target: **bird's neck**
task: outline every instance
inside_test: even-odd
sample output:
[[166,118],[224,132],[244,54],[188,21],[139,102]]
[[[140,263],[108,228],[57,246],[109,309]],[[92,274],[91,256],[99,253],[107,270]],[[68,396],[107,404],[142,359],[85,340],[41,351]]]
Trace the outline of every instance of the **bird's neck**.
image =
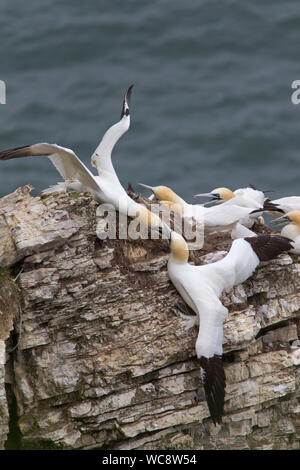
[[179,238],[171,241],[171,251],[170,256],[173,263],[185,265],[188,261],[189,255],[189,250],[187,244],[183,238]]
[[173,203],[178,204],[183,207],[186,205],[186,202],[180,197],[170,188],[166,188],[168,187],[161,189],[159,193],[156,194],[159,200],[169,201]]
[[128,130],[130,117],[126,116],[117,123],[109,128],[106,132],[95,153],[92,159],[95,165],[97,159],[97,168],[101,170],[115,173],[112,163],[111,158],[111,153],[117,142],[124,133]]
[[294,239],[300,235],[300,228],[298,224],[294,223],[290,223],[284,227],[283,228],[281,232],[281,235],[290,238]]

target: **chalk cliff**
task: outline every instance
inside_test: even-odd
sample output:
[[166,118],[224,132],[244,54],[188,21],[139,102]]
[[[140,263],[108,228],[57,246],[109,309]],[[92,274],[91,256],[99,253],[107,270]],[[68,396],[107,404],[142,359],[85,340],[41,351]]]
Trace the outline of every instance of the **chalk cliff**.
[[[300,449],[300,265],[297,257],[285,254],[270,262],[261,264],[252,278],[223,296],[222,300],[229,309],[229,315],[224,327],[224,359],[227,382],[223,423],[215,427],[209,416],[194,350],[197,329],[185,330],[185,321],[177,314],[182,301],[168,279],[166,268],[169,250],[165,240],[100,240],[96,235],[96,224],[101,222],[95,217],[97,205],[87,194],[58,193],[47,196],[31,197],[31,186],[25,186],[0,200],[0,447],[90,449]],[[203,250],[191,252],[190,261],[201,265],[225,254],[231,244],[230,238],[224,235],[207,239]]]

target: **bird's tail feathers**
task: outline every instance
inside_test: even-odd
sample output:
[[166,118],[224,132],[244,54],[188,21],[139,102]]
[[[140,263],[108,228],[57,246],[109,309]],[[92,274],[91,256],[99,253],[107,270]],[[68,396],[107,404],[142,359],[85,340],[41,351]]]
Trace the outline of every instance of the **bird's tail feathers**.
[[207,358],[202,355],[199,359],[201,376],[205,392],[205,394],[209,410],[214,424],[221,423],[224,410],[224,402],[225,394],[226,380],[222,358],[220,355],[214,355],[213,357]]

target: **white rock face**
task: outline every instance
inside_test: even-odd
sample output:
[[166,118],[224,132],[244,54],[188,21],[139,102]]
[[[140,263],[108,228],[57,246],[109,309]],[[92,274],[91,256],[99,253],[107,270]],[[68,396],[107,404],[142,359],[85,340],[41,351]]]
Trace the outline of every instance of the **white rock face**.
[[[197,328],[186,330],[184,320],[173,312],[180,298],[168,279],[166,268],[168,253],[167,241],[143,240],[100,241],[96,235],[96,204],[88,195],[72,196],[63,192],[35,198],[30,196],[30,187],[24,187],[0,200],[0,446],[4,446],[8,430],[8,410],[4,379],[13,385],[19,412],[19,423],[24,447],[35,448],[39,445],[80,449],[105,448],[117,449],[299,449],[300,382],[300,266],[297,257],[286,254],[271,262],[262,264],[251,279],[224,295],[222,301],[230,311],[224,326],[224,357],[227,382],[223,423],[215,427],[209,416],[194,350]],[[205,249],[191,254],[191,261],[198,265],[218,259],[227,252],[232,241],[224,235],[218,238],[210,237],[210,245],[215,245],[215,253]],[[16,264],[19,275],[15,282],[16,272],[9,274],[7,268]],[[17,335],[9,340],[9,333],[14,330]],[[8,353],[15,346],[14,355]]]

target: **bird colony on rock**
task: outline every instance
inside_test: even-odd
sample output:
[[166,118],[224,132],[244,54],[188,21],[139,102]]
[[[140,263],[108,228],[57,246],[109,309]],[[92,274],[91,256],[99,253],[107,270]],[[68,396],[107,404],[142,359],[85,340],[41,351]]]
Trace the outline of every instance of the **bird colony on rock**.
[[[140,185],[152,192],[150,199],[156,199],[161,208],[166,207],[175,214],[179,214],[184,219],[198,221],[203,224],[204,232],[208,237],[212,232],[229,231],[233,240],[230,250],[224,258],[216,262],[200,266],[189,265],[189,249],[184,237],[173,229],[155,213],[131,198],[121,184],[112,163],[111,154],[116,143],[130,127],[130,116],[129,107],[133,86],[132,84],[125,93],[120,120],[107,130],[91,158],[91,163],[98,171],[97,177],[85,166],[72,150],[55,144],[41,143],[9,149],[0,152],[0,160],[5,160],[33,156],[48,156],[64,180],[56,185],[45,190],[44,193],[69,190],[89,192],[98,203],[108,203],[121,213],[132,218],[137,218],[139,223],[161,234],[169,242],[170,252],[168,266],[168,274],[171,281],[185,302],[196,314],[194,322],[189,321],[189,328],[194,323],[200,325],[195,347],[208,406],[214,423],[221,423],[223,413],[226,382],[222,359],[223,323],[228,313],[227,309],[220,300],[222,293],[243,282],[251,276],[261,261],[270,260],[286,250],[296,254],[300,254],[300,196],[286,197],[272,201],[252,185],[233,191],[224,187],[217,188],[207,193],[196,194],[197,197],[207,197],[211,200],[205,204],[188,204],[168,186]],[[255,222],[264,223],[263,212],[275,218],[272,222],[276,225],[284,225],[281,234],[258,234],[251,230]],[[205,207],[209,204],[215,204],[211,207]]]

